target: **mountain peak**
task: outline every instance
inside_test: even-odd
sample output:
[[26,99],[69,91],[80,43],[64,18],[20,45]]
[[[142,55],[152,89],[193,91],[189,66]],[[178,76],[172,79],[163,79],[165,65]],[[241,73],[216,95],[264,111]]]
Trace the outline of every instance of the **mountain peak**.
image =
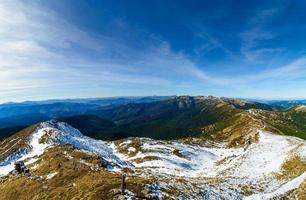
[[123,167],[129,164],[123,161],[122,161],[112,153],[112,150],[107,146],[105,142],[95,140],[86,136],[85,136],[76,129],[72,127],[68,124],[64,122],[59,122],[55,120],[44,122],[38,124],[31,128],[32,131],[27,131],[25,134],[23,131],[2,142],[1,145],[10,140],[9,147],[7,144],[2,148],[0,153],[6,152],[10,150],[10,145],[11,146],[15,146],[21,143],[25,145],[19,146],[21,147],[10,152],[10,155],[0,161],[0,175],[5,175],[14,169],[14,163],[18,161],[26,161],[26,164],[32,163],[49,148],[53,146],[60,145],[71,145],[75,148],[89,152],[101,156],[109,164],[108,168],[119,167]]

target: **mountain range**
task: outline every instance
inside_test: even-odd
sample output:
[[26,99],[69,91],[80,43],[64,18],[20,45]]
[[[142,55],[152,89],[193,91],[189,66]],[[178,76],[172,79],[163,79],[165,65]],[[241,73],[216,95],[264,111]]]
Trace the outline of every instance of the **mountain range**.
[[[151,136],[153,129],[149,134],[141,133],[137,128],[134,122],[137,122],[137,126],[141,126],[148,127],[151,131],[151,127],[155,124],[164,129],[162,136],[166,132],[169,126],[171,130],[171,123],[181,120],[185,121],[183,118],[194,113],[197,114],[201,110],[201,106],[210,106],[211,111],[214,112],[213,101],[208,101],[199,103],[199,99],[189,98],[189,100],[184,100],[178,101],[183,97],[150,96],[152,97],[124,97],[112,98],[80,99],[50,100],[34,102],[29,101],[20,103],[8,103],[0,105],[0,139],[8,136],[32,124],[52,119],[60,119],[71,123],[81,130],[86,134],[102,139],[119,139],[130,135]],[[241,110],[245,110],[251,108],[259,108],[263,110],[285,110],[291,107],[305,104],[304,100],[294,101],[258,101],[261,103],[254,103],[257,101],[251,101],[242,107],[238,102],[244,100],[225,98],[215,98],[223,101]],[[185,124],[182,128],[175,126],[180,134],[184,136],[188,135]],[[166,119],[169,124],[162,123],[163,126],[158,125],[158,117]],[[170,132],[169,136],[162,137],[160,139],[173,138]],[[194,123],[201,118],[200,116],[191,123]],[[153,123],[150,128],[146,122]],[[214,120],[206,117],[205,120]],[[134,121],[132,126],[128,123]],[[174,120],[171,115],[175,115]],[[184,108],[185,103],[188,107]],[[184,97],[188,99],[188,95]],[[218,115],[218,111],[214,114]],[[206,113],[211,117],[210,113]],[[154,138],[159,138],[159,135]],[[206,124],[211,123],[207,121]],[[207,105],[201,105],[202,103]],[[207,112],[210,112],[208,108]],[[221,109],[217,109],[221,112]],[[230,109],[226,110],[230,112]]]
[[[306,106],[300,105],[287,107],[237,99],[208,96],[173,96],[169,97],[156,97],[121,99],[93,100],[82,102],[56,102],[13,104],[2,106],[9,115],[3,121],[18,118],[17,113],[24,113],[19,117],[33,116],[24,124],[15,123],[9,128],[27,127],[3,137],[0,141],[0,199],[72,199],[255,199],[304,199],[306,183]],[[37,117],[34,121],[34,116],[44,116],[45,118]]]
[[91,110],[97,110],[111,108],[120,105],[131,103],[145,102],[149,102],[161,100],[167,97],[155,96],[151,97],[133,97],[103,98],[81,99],[50,100],[40,101],[29,101],[18,103],[10,103],[0,104],[0,138],[3,138],[12,134],[21,129],[31,125],[35,123],[41,122],[55,118],[71,116],[84,114]]

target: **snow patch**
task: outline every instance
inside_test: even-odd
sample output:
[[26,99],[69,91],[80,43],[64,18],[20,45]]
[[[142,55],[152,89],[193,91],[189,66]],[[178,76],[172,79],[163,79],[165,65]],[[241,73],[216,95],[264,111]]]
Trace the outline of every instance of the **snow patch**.
[[54,172],[52,173],[51,173],[47,175],[46,176],[47,181],[48,179],[52,179],[58,172]]
[[[37,129],[28,137],[28,144],[29,148],[22,149],[14,154],[13,154],[0,163],[0,176],[6,175],[14,169],[14,164],[15,162],[23,160],[23,161],[28,160],[25,164],[31,164],[36,162],[38,156],[42,155],[46,149],[54,145],[61,144],[68,144],[72,145],[76,148],[92,153],[97,154],[110,163],[114,164],[120,167],[130,166],[128,163],[122,160],[113,154],[112,149],[108,147],[106,142],[101,141],[93,139],[83,135],[76,129],[63,122],[48,121],[41,123]],[[42,138],[44,138],[45,142],[41,142]],[[109,166],[109,170],[110,169],[114,168]],[[71,155],[66,155],[69,157]]]
[[43,153],[47,148],[51,146],[51,144],[44,143],[40,143],[40,140],[45,133],[46,133],[44,128],[42,129],[38,129],[28,138],[29,149],[25,149],[17,152],[0,163],[0,176],[2,176],[6,175],[13,170],[14,170],[14,163],[18,161],[29,159],[30,159],[28,163],[26,164],[30,164],[36,161],[36,160],[32,158],[37,157],[43,154]]
[[261,200],[268,199],[277,198],[277,197],[282,195],[289,191],[290,191],[299,187],[306,178],[306,172],[303,173],[303,174],[290,181],[286,183],[276,190],[274,192],[262,194],[255,194],[250,196],[244,199],[249,200]]

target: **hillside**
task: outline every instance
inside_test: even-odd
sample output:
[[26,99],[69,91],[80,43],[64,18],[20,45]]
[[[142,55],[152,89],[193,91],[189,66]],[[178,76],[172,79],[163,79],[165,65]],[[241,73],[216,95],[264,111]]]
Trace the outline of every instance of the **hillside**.
[[[116,126],[104,128],[103,122],[100,128],[96,123],[92,125],[96,134],[92,135],[92,131],[87,131],[82,125],[74,124],[76,128],[81,129],[84,134],[98,139],[109,140],[125,138],[130,136],[139,137],[149,137],[155,139],[176,139],[188,137],[195,137],[204,136],[205,132],[208,138],[212,136],[215,129],[222,129],[233,124],[239,118],[245,118],[243,113],[250,108],[256,108],[271,111],[276,108],[267,105],[258,103],[241,101],[237,99],[209,97],[200,96],[196,97],[184,96],[179,96],[160,101],[145,103],[129,104],[116,107],[109,109],[97,110],[90,112],[90,116],[94,115],[102,119],[108,120],[113,122]],[[68,123],[71,121],[69,117],[65,119],[59,119]],[[82,121],[91,121],[90,119],[86,120],[86,117],[82,117]],[[240,120],[245,121],[245,119]]]
[[[99,141],[85,136],[68,124],[54,121],[49,121],[28,128],[8,138],[0,143],[0,188],[1,194],[0,199],[59,199],[70,199],[74,198],[83,199],[266,199],[303,198],[306,178],[306,144],[304,140],[286,136],[276,135],[259,128],[256,124],[253,128],[256,140],[249,140],[240,146],[229,147],[227,142],[215,140],[190,139],[165,141],[142,138],[130,138],[109,142]],[[26,170],[21,172],[14,170],[14,163],[21,160],[25,162]],[[120,188],[122,173],[127,176],[124,193],[121,194]]]
[[304,139],[306,139],[306,112],[300,109],[302,108],[300,107],[294,107],[284,111],[265,112],[261,111],[257,111],[255,116],[254,117],[263,121],[265,121],[267,128],[277,133],[285,135],[295,136]]
[[[305,132],[306,113],[303,106],[282,109],[264,104],[228,98],[178,96],[159,101],[134,103],[93,110],[84,113],[36,124],[0,141],[0,199],[55,199],[59,196],[63,199],[185,199],[268,199],[303,199],[306,185],[306,151]],[[123,173],[127,176],[125,185],[126,189],[122,195],[120,190]],[[25,164],[23,171],[17,171],[15,165],[21,161]]]
[[57,118],[64,118],[72,116],[81,115],[87,115],[86,112],[93,110],[110,109],[117,106],[121,105],[125,105],[131,103],[141,103],[145,102],[147,103],[151,102],[158,101],[168,98],[169,97],[153,96],[149,96],[147,97],[124,97],[104,98],[82,99],[69,99],[57,100],[35,101],[29,101],[18,103],[12,103],[0,104],[0,139],[11,135],[22,129],[35,123],[41,122],[52,119]]
[[[110,109],[96,110],[89,113],[91,117],[95,116],[103,123],[94,123],[90,118],[86,120],[86,115],[73,117],[74,120],[79,117],[82,119],[82,124],[72,124],[86,135],[99,139],[106,140],[111,140],[120,139],[133,136],[136,137],[147,137],[155,139],[176,139],[193,137],[222,140],[231,139],[233,145],[243,142],[252,131],[254,126],[258,128],[265,126],[267,130],[274,130],[280,134],[296,136],[305,139],[306,135],[305,122],[306,116],[306,112],[297,111],[296,107],[287,109],[276,107],[254,102],[243,101],[236,99],[226,98],[206,97],[200,96],[196,97],[184,96],[180,96],[170,98],[166,100],[148,103],[127,104]],[[81,125],[86,121],[92,128],[87,130],[85,126]],[[59,119],[68,123],[72,121],[69,118]],[[115,124],[112,126],[105,126],[105,123],[111,123]]]
[[[137,99],[132,103],[125,99],[115,99],[112,104],[110,99],[105,100],[104,105],[111,105],[113,106],[98,107],[80,112],[77,105],[71,106],[72,111],[67,112],[68,116],[59,114],[54,116],[49,114],[47,110],[44,111],[45,115],[37,114],[31,114],[27,116],[22,115],[11,118],[0,119],[0,123],[6,124],[4,128],[0,128],[0,137],[4,138],[21,129],[36,122],[48,120],[54,118],[68,123],[80,130],[83,134],[97,139],[108,140],[115,140],[130,137],[147,137],[155,139],[165,139],[167,140],[191,137],[197,137],[209,139],[226,139],[231,138],[233,144],[243,142],[246,137],[242,137],[243,134],[248,135],[247,133],[252,132],[250,127],[257,123],[257,128],[264,124],[269,128],[281,134],[296,136],[305,139],[306,132],[305,123],[306,114],[300,106],[287,109],[254,102],[244,101],[238,99],[198,96],[194,97],[188,96],[175,96],[164,99],[144,98]],[[91,100],[90,105],[97,106],[98,100]],[[80,101],[75,103],[84,103]],[[249,112],[253,109],[253,113]]]

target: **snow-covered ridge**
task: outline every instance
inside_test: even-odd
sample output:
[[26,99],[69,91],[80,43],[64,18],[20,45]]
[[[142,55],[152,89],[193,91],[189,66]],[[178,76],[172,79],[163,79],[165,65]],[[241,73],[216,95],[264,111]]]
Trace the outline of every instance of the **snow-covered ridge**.
[[14,163],[18,161],[23,161],[28,160],[26,164],[29,164],[35,161],[36,157],[37,157],[44,153],[44,151],[52,144],[48,143],[41,143],[40,140],[45,133],[43,128],[37,128],[28,138],[28,148],[22,149],[14,153],[5,159],[4,161],[0,162],[0,176],[6,175],[14,169]]
[[[228,177],[245,178],[255,180],[265,179],[273,173],[280,170],[282,163],[293,155],[298,154],[302,157],[306,157],[306,145],[305,141],[297,138],[271,134],[259,129],[258,134],[259,140],[246,148],[226,148],[221,144],[213,146],[203,146],[187,144],[177,141],[159,141],[143,138],[139,140],[141,144],[138,150],[134,149],[131,139],[125,141],[118,145],[110,145],[117,156],[130,162],[137,168],[148,169],[157,173],[163,173],[177,176],[194,177]],[[121,148],[128,149],[127,153],[120,153]],[[130,157],[129,151],[135,151]]]
[[52,130],[51,131],[52,133],[49,138],[47,142],[53,144],[69,144],[74,146],[75,148],[87,151],[91,153],[97,154],[107,161],[116,164],[120,166],[125,166],[129,164],[121,160],[116,156],[113,153],[112,149],[108,147],[106,142],[100,140],[96,140],[91,138],[84,135],[78,130],[74,128],[66,123],[60,122],[55,123],[52,121],[48,121],[50,122],[45,122],[41,124],[45,127],[46,127],[44,131]]
[[[236,189],[237,185],[265,185],[264,192],[259,192],[255,191],[248,199],[266,199],[281,194],[298,187],[305,179],[305,173],[287,182],[284,181],[280,182],[273,177],[273,173],[279,172],[283,163],[294,155],[298,155],[303,158],[306,158],[306,144],[305,140],[292,137],[277,135],[260,130],[258,130],[258,141],[246,146],[243,148],[226,148],[225,144],[219,143],[203,142],[187,143],[180,141],[161,141],[145,138],[128,138],[124,140],[111,142],[106,142],[93,139],[83,135],[78,130],[63,122],[49,121],[40,124],[27,138],[28,147],[20,150],[12,154],[0,163],[0,176],[6,175],[14,169],[14,162],[24,160],[26,165],[37,161],[38,157],[44,153],[48,148],[61,144],[68,144],[72,145],[76,148],[86,152],[98,155],[119,169],[125,167],[129,167],[138,174],[143,176],[152,175],[170,179],[177,178],[183,178],[189,183],[194,183],[201,188],[205,188],[205,194],[217,195],[221,189],[228,190],[228,188],[235,188],[231,191],[227,191],[219,197],[228,197],[227,194],[236,194]],[[205,181],[213,179],[219,181],[215,188],[211,188]],[[51,178],[56,174],[51,174],[47,178]]]
[[[253,195],[248,199],[268,199],[287,192],[293,189],[298,188],[305,179],[306,172],[295,179],[287,182],[284,180],[276,180],[274,174],[280,172],[283,163],[294,156],[298,154],[301,158],[306,159],[306,144],[305,140],[293,137],[277,135],[260,130],[258,130],[258,141],[244,148],[226,148],[223,144],[215,145],[205,145],[186,144],[179,141],[159,141],[143,138],[137,140],[138,145],[137,149],[133,147],[134,143],[131,139],[127,139],[116,145],[112,144],[111,146],[117,156],[130,162],[135,166],[135,170],[143,174],[144,173],[159,175],[162,177],[182,177],[191,182],[196,181],[202,187],[207,187],[206,180],[216,179],[216,187],[207,189],[207,192],[214,196],[216,199],[223,198],[227,199],[237,194],[236,188],[243,185],[247,187],[251,185],[264,191],[257,193],[256,188]],[[244,199],[244,196],[238,193],[239,198]],[[224,193],[219,195],[220,192]]]
[[59,144],[69,144],[74,146],[75,148],[99,155],[105,160],[116,165],[120,167],[126,166],[129,164],[121,160],[116,156],[112,152],[111,148],[109,148],[105,142],[93,139],[83,135],[76,129],[72,127],[66,123],[61,122],[51,121],[40,123],[36,129],[28,138],[28,148],[22,149],[7,157],[4,161],[0,162],[0,177],[7,174],[14,169],[14,163],[18,161],[26,161],[26,165],[35,162],[38,156],[42,155],[46,149],[52,146]]
[[[113,143],[110,145],[117,156],[130,162],[138,169],[147,169],[155,173],[187,177],[196,177],[203,176],[201,177],[216,176],[217,171],[216,163],[224,158],[238,156],[243,152],[243,148],[235,149],[224,148],[222,145],[216,145],[216,147],[209,147],[192,144],[188,144],[178,141],[158,141],[146,138],[138,138],[141,144],[140,151],[131,146],[135,141],[132,139],[128,139],[117,146]],[[128,150],[127,154],[120,153],[119,148],[124,148]],[[134,153],[131,157],[128,152],[132,152]]]

